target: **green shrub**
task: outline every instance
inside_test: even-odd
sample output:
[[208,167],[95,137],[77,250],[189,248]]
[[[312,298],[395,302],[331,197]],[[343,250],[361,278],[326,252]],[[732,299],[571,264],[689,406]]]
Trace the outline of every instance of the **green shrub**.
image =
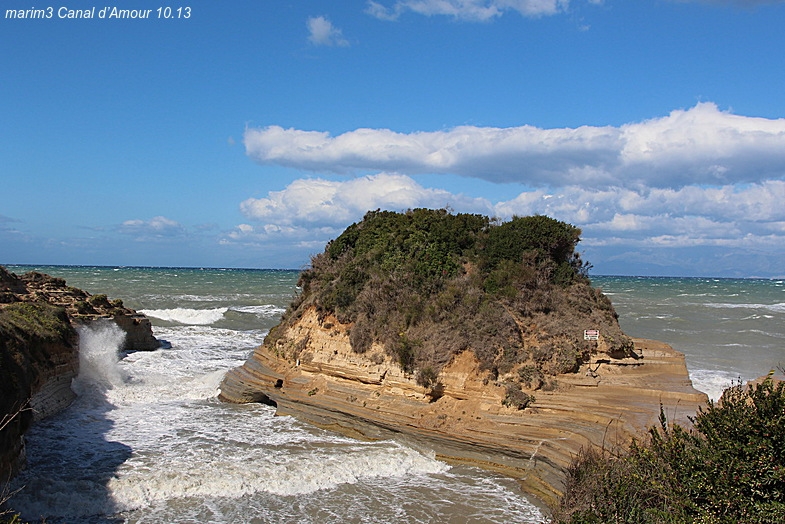
[[415,366],[417,357],[417,348],[420,344],[419,341],[409,339],[405,333],[400,333],[399,338],[392,346],[392,352],[397,359],[397,361],[403,371],[408,373],[412,372]]
[[[364,354],[376,343],[408,374],[430,366],[437,375],[456,353],[469,349],[477,355],[482,369],[504,375],[523,363],[531,363],[529,346],[550,348],[533,362],[544,375],[574,370],[589,356],[591,347],[583,345],[582,329],[601,329],[604,335],[618,341],[619,347],[632,342],[622,334],[612,307],[602,294],[593,290],[585,273],[587,266],[574,251],[581,232],[578,228],[545,216],[516,217],[505,223],[476,214],[453,214],[447,210],[413,209],[404,213],[372,210],[327,245],[323,253],[311,257],[311,267],[300,274],[301,294],[294,300],[281,320],[286,326],[295,322],[306,308],[314,307],[324,324],[331,315],[350,328],[349,337],[353,351]],[[286,329],[272,329],[265,343],[272,347]]]
[[4,336],[18,337],[22,336],[26,337],[33,336],[45,340],[58,340],[68,338],[73,332],[64,309],[43,303],[17,302],[5,306],[0,311],[0,333]]
[[89,297],[88,301],[91,305],[101,307],[111,307],[111,305],[106,294],[97,294]]
[[521,382],[527,389],[539,389],[543,384],[543,379],[544,377],[542,372],[536,365],[526,365],[518,370],[518,375]]
[[647,443],[634,443],[629,449],[614,453],[592,449],[582,451],[570,467],[563,497],[552,522],[563,523],[614,522],[627,523],[780,523],[785,522],[785,382],[775,383],[770,377],[761,383],[747,388],[739,384],[727,389],[719,403],[710,402],[706,410],[701,409],[693,420],[694,429],[687,430],[677,425],[670,426],[662,413],[660,427],[651,429]]

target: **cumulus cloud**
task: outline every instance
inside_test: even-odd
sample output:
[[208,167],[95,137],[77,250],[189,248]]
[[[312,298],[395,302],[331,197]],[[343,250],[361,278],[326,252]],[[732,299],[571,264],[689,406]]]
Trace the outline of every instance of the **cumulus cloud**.
[[583,185],[594,188],[613,187],[681,187],[687,185],[749,183],[781,177],[785,174],[785,120],[741,116],[719,110],[714,103],[700,103],[690,109],[673,111],[667,116],[619,126],[544,129],[531,126],[504,128],[461,126],[446,131],[399,133],[386,129],[358,129],[333,137],[327,132],[287,129],[277,126],[246,129],[244,140],[247,154],[259,163],[344,174],[366,171],[386,171],[406,174],[447,173],[499,182],[513,182],[534,186],[556,186]]
[[262,247],[266,250],[286,246],[289,251],[301,254],[301,260],[307,260],[307,256],[323,251],[326,242],[340,234],[349,224],[360,220],[367,211],[378,208],[397,211],[418,207],[442,208],[447,207],[473,212],[492,213],[492,206],[487,200],[468,197],[443,190],[423,187],[408,176],[388,173],[381,173],[349,180],[335,181],[318,178],[296,180],[280,191],[270,191],[265,198],[250,198],[241,203],[240,207],[249,222],[237,226],[223,237],[222,244],[240,244],[245,246]]
[[317,226],[342,229],[351,222],[360,218],[367,210],[379,208],[399,210],[415,207],[438,207],[452,206],[489,208],[489,204],[484,200],[455,195],[445,190],[425,188],[406,175],[381,173],[376,175],[357,178],[345,181],[332,181],[319,178],[296,180],[283,190],[269,192],[266,198],[250,198],[240,204],[241,211],[246,217],[265,222],[267,227],[286,228],[293,232],[292,228]]
[[120,233],[132,236],[138,241],[159,240],[170,239],[182,236],[186,233],[185,229],[182,225],[175,221],[162,216],[157,216],[148,220],[136,219],[126,220],[117,228]]
[[785,234],[785,181],[772,180],[754,184],[714,187],[652,188],[634,189],[618,187],[596,190],[580,186],[568,186],[553,190],[537,189],[524,191],[509,199],[495,202],[422,186],[406,175],[383,173],[344,181],[333,181],[317,178],[296,180],[280,191],[269,192],[266,198],[251,198],[241,204],[241,210],[250,222],[240,225],[226,236],[226,242],[262,242],[282,239],[296,244],[311,253],[321,251],[328,240],[335,237],[350,223],[360,220],[367,210],[379,208],[393,210],[421,207],[439,208],[448,206],[458,212],[480,213],[507,219],[514,215],[545,214],[581,227],[584,233],[583,247],[622,246],[639,249],[714,247],[742,252],[747,249],[768,249],[784,256]]
[[341,30],[333,26],[332,22],[323,16],[309,17],[306,22],[309,33],[308,40],[313,44],[319,46],[332,46],[345,47],[349,46],[349,42],[344,38]]
[[[468,21],[485,21],[502,16],[506,11],[513,11],[528,17],[546,16],[565,11],[569,5],[569,0],[399,0],[388,7],[382,3],[371,0],[367,4],[366,13],[382,20],[397,20],[401,14],[408,11],[425,16],[447,16]],[[589,0],[589,3],[599,3],[599,0]]]

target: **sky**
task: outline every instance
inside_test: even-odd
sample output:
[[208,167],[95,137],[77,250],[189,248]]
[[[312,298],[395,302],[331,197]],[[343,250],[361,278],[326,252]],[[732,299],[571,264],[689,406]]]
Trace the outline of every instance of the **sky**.
[[60,4],[5,0],[0,8],[0,264],[39,264],[278,268],[301,269],[346,227],[373,209],[442,208],[500,218],[542,213],[582,229],[579,250],[597,275],[785,277],[785,0],[347,0],[337,1],[199,0],[167,5],[147,0],[119,0],[109,5],[77,0]]

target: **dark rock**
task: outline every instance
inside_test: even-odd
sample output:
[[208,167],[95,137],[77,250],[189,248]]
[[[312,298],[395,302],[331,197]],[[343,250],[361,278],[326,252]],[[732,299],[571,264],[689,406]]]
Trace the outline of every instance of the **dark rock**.
[[67,407],[75,397],[69,385],[79,372],[78,337],[75,327],[98,321],[113,321],[126,332],[124,351],[156,350],[160,345],[153,335],[150,321],[144,315],[124,306],[121,300],[110,300],[104,295],[92,295],[84,291],[67,285],[65,280],[36,272],[18,276],[0,266],[0,481],[8,480],[25,464],[24,433],[33,421],[55,413]]

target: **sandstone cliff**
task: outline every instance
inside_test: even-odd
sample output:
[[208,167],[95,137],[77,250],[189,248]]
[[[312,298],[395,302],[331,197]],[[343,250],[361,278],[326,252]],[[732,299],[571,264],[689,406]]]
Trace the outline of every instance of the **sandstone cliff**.
[[382,351],[373,350],[361,355],[351,350],[349,327],[330,317],[321,319],[313,307],[275,341],[275,346],[260,346],[244,365],[229,372],[222,383],[220,399],[232,402],[266,402],[277,406],[278,414],[289,414],[318,425],[361,438],[377,439],[398,436],[413,445],[435,450],[440,458],[495,470],[520,479],[525,489],[549,505],[559,496],[564,469],[582,446],[624,443],[657,421],[661,405],[670,419],[683,423],[708,399],[691,386],[683,356],[662,342],[634,339],[636,358],[614,358],[598,352],[575,373],[559,374],[546,390],[529,391],[537,399],[524,410],[503,405],[507,390],[490,371],[483,371],[472,351],[463,351],[442,369],[437,388],[425,388]]
[[74,397],[70,384],[79,372],[78,339],[76,326],[97,321],[113,321],[126,331],[125,351],[154,350],[160,345],[154,337],[149,319],[124,306],[120,300],[109,301],[104,295],[91,295],[81,290],[67,286],[65,280],[38,273],[29,273],[19,277],[0,266],[0,481],[6,481],[24,462],[24,433],[32,422],[57,412],[69,405]]
[[543,501],[550,504],[560,492],[564,469],[583,445],[622,444],[657,420],[661,403],[671,419],[682,420],[707,398],[691,387],[683,357],[663,344],[633,339],[622,332],[612,302],[589,282],[587,265],[575,250],[581,230],[545,216],[515,217],[506,223],[478,215],[452,214],[447,210],[416,209],[401,213],[373,211],[329,243],[299,278],[301,291],[246,365],[227,373],[221,388],[221,399],[236,402],[266,402],[277,405],[279,411],[366,438],[382,438],[393,433],[415,445],[433,449],[443,458],[498,470],[518,478]]

